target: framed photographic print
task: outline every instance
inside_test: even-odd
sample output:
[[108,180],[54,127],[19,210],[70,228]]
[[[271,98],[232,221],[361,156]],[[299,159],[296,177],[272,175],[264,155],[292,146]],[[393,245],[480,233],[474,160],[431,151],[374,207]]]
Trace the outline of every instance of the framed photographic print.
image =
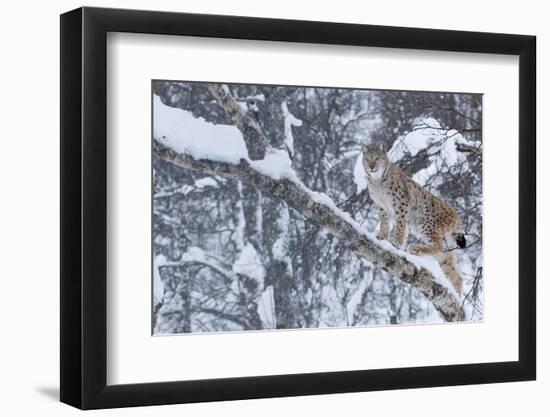
[[536,376],[535,257],[535,37],[528,36],[145,11],[82,8],[61,15],[61,401],[85,409],[531,380]]

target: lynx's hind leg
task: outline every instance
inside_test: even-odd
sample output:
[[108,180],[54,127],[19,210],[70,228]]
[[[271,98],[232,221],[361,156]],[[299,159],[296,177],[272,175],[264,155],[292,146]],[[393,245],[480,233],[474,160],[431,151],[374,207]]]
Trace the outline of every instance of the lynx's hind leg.
[[449,279],[451,283],[459,295],[460,296],[462,295],[463,287],[463,279],[458,270],[458,267],[456,263],[456,258],[455,251],[443,252],[439,257],[437,257],[439,263],[445,276]]
[[428,240],[429,245],[423,245],[411,244],[408,249],[410,253],[421,255],[430,255],[434,256],[438,255],[442,252],[443,248],[443,234],[435,230],[431,235]]
[[[456,262],[455,250],[444,251],[444,238],[441,234],[436,232],[431,236],[430,240],[431,246],[413,245],[409,245],[409,252],[421,255],[430,255],[435,256],[441,267],[444,274],[449,280],[459,295],[462,296],[463,284],[463,279],[460,274]],[[445,241],[449,241],[449,237],[445,237]]]

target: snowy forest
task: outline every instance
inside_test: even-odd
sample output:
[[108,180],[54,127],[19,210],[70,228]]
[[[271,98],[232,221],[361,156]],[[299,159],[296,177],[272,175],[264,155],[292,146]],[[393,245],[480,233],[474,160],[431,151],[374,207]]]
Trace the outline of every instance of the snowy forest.
[[[385,325],[474,321],[483,320],[482,227],[482,94],[188,82],[156,80],[152,81],[153,268],[152,331],[156,334]],[[424,188],[451,205],[460,215],[467,241],[466,248],[454,248],[465,287],[462,296],[455,292],[433,257],[412,255],[374,237],[378,222],[377,209],[369,196],[361,149],[362,144],[383,144],[391,161]]]

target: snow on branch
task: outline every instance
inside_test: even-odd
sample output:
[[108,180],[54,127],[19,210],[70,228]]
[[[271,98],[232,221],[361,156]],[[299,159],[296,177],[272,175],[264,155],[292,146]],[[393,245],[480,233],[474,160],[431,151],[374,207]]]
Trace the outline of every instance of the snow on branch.
[[291,158],[294,154],[294,138],[292,132],[292,126],[297,127],[302,127],[302,121],[298,119],[293,115],[289,111],[285,100],[281,105],[284,117],[284,124],[285,144]]
[[347,247],[380,268],[398,277],[402,280],[420,289],[422,293],[431,300],[446,321],[458,321],[463,319],[463,312],[457,297],[451,288],[441,283],[441,277],[436,278],[434,273],[423,267],[416,265],[411,261],[414,257],[392,248],[382,242],[375,242],[373,237],[361,230],[359,226],[344,213],[337,209],[324,199],[295,182],[286,178],[276,179],[261,173],[252,167],[250,162],[244,159],[237,164],[201,159],[194,159],[191,155],[177,153],[156,140],[155,145],[155,152],[157,156],[182,168],[195,170],[213,175],[218,175],[252,184],[265,191],[281,199],[314,223],[323,227],[341,241]]
[[[377,240],[374,235],[368,232],[347,213],[339,209],[327,195],[309,190],[297,177],[291,166],[290,159],[285,151],[271,149],[266,145],[267,140],[260,126],[256,123],[253,128],[255,135],[242,134],[249,156],[239,148],[240,158],[238,162],[235,157],[216,157],[224,149],[228,152],[236,151],[225,145],[222,137],[217,149],[211,152],[194,152],[193,144],[201,139],[190,139],[187,135],[188,130],[176,126],[169,129],[156,124],[163,118],[156,115],[162,111],[155,107],[154,150],[156,156],[179,167],[241,181],[255,186],[282,200],[314,224],[322,227],[338,239],[349,249],[379,268],[390,273],[420,290],[432,303],[446,321],[464,321],[464,312],[458,296],[442,272],[436,260],[428,257],[418,257],[397,249],[387,242]],[[239,126],[249,127],[247,116],[234,100],[225,86],[212,86],[220,94],[219,103]],[[175,110],[180,113],[183,121],[189,114],[183,111],[169,108],[165,111]],[[259,156],[261,149],[264,154],[263,160],[253,160],[252,155]],[[159,100],[154,105],[166,107]],[[215,125],[209,125],[212,129],[220,127]],[[230,132],[231,137],[236,132]]]
[[218,103],[235,124],[242,133],[250,160],[259,160],[264,158],[266,151],[269,146],[269,142],[259,124],[252,115],[244,111],[236,99],[231,94],[228,87],[223,84],[209,84],[208,89],[218,102]]

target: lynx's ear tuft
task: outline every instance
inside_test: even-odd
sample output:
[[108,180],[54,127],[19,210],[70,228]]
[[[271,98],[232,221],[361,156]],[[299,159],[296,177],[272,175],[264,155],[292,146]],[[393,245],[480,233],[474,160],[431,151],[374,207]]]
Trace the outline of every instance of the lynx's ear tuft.
[[386,154],[388,150],[385,142],[382,142],[381,148],[383,153]]

